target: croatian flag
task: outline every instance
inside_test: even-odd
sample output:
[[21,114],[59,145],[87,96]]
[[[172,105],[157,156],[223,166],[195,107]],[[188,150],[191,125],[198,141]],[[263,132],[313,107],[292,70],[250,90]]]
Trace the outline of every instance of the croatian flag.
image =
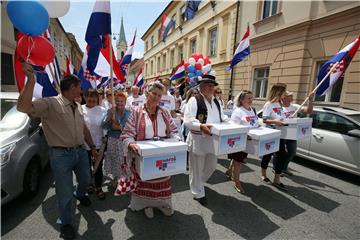
[[[45,67],[32,65],[36,76],[36,80],[33,93],[33,97],[37,99],[45,97],[55,96],[58,95],[55,86],[55,81],[60,78],[55,75],[59,74],[59,67],[51,63]],[[25,85],[27,80],[26,76],[22,69],[22,62],[23,60],[20,55],[18,51],[18,46],[16,45],[14,57],[15,66],[14,67],[17,85],[19,92],[21,92]],[[23,35],[23,33],[19,32],[17,38],[20,39]]]
[[162,17],[162,21],[161,36],[162,41],[165,42],[167,35],[170,30],[175,24],[175,22],[171,19],[168,17],[167,13],[164,13]]
[[170,77],[170,80],[175,80],[185,77],[185,72],[184,61],[181,61],[181,62],[176,68],[174,72]]
[[250,33],[249,26],[247,26],[247,29],[235,52],[234,55],[234,56],[230,64],[226,69],[228,71],[238,63],[247,57],[250,53]]
[[[101,77],[105,77],[110,76],[110,43],[109,34],[111,34],[111,25],[110,4],[109,0],[98,0],[96,2],[88,24],[85,39],[88,44],[84,53],[82,66],[84,72],[88,71],[92,75]],[[116,59],[114,52],[112,50],[113,68],[114,76],[120,81],[124,81],[124,78],[119,66],[120,66]]]
[[144,77],[143,79],[142,69],[140,69],[139,72],[134,81],[133,86],[138,86],[140,89],[141,87],[144,83]]
[[125,54],[121,60],[120,67],[124,76],[126,75],[126,71],[128,67],[129,64],[131,63],[133,50],[134,46],[134,44],[136,36],[136,32],[135,30],[135,34],[131,43]]
[[321,96],[325,95],[327,92],[343,74],[358,50],[360,43],[360,34],[356,40],[351,43],[344,48],[340,51],[323,65],[320,70],[318,76],[318,85],[322,80],[328,73],[333,66],[338,62],[338,64],[324,81],[319,87],[316,92],[316,95]]

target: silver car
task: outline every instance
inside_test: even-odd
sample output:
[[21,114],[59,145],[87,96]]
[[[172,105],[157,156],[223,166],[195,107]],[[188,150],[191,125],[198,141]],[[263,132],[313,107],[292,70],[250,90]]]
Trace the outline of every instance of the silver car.
[[[360,112],[339,107],[324,107],[317,106],[309,116],[313,118],[312,129],[312,137],[298,140],[297,145],[297,156],[314,161],[348,172],[358,175],[360,175]],[[262,109],[257,114],[260,119],[260,123],[262,124]],[[299,117],[304,117],[301,113]]]
[[338,107],[315,107],[311,116],[313,118],[312,131],[312,137],[298,141],[297,155],[307,159],[311,160],[355,174],[360,175],[360,112]]
[[16,105],[19,93],[13,92],[0,92],[1,106],[0,139],[1,143],[0,147],[1,169],[1,206],[22,193],[26,196],[32,196],[37,192],[42,169],[47,165],[47,146],[43,136],[41,128],[39,126],[40,121],[16,110]]

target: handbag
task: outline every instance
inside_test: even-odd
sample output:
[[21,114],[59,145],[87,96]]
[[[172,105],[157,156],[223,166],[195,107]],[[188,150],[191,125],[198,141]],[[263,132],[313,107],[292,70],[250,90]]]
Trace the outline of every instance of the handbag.
[[136,190],[138,185],[138,175],[135,169],[134,158],[132,158],[130,170],[130,175],[127,170],[128,164],[126,161],[126,157],[124,155],[124,161],[121,167],[122,169],[122,173],[118,181],[117,187],[114,193],[115,196],[125,195],[126,194],[132,192]]

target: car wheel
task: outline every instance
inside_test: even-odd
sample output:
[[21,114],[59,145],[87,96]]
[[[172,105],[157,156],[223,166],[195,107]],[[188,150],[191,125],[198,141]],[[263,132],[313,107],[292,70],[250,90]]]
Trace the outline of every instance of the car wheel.
[[40,177],[41,169],[40,164],[35,160],[37,159],[33,159],[29,164],[26,169],[24,176],[23,185],[23,195],[26,197],[33,197],[37,192],[39,188]]

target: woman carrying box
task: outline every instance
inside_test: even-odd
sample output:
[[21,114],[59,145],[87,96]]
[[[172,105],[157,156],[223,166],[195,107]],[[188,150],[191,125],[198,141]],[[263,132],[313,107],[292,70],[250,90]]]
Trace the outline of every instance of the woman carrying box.
[[[141,107],[134,109],[122,133],[121,138],[124,142],[124,147],[136,154],[138,153],[138,147],[135,141],[152,140],[162,138],[179,138],[177,135],[177,127],[172,118],[168,110],[159,106],[160,101],[165,87],[160,82],[153,82],[146,86],[145,94],[147,98],[146,103]],[[129,208],[134,211],[138,211],[144,209],[146,215],[149,219],[154,217],[153,208],[158,208],[165,216],[171,216],[173,212],[171,197],[171,186],[170,177],[165,177],[146,181],[139,180],[137,189],[132,193]]]
[[[268,99],[263,108],[263,121],[269,128],[273,125],[284,125],[283,120],[285,117],[282,107],[281,101],[285,96],[286,88],[286,84],[278,83],[273,85],[270,91]],[[277,157],[273,159],[273,168],[275,172],[274,180],[273,185],[282,190],[287,190],[286,186],[280,181],[280,175],[281,175],[286,158],[285,144],[283,139],[280,138],[279,151],[275,153]],[[261,167],[261,177],[264,182],[269,183],[271,182],[266,173],[267,168],[273,154],[273,153],[262,156]]]
[[[283,167],[283,174],[290,176],[294,175],[288,170],[288,165],[291,160],[295,157],[296,153],[297,145],[297,141],[295,140],[285,139],[284,141],[286,146],[287,154],[286,160]],[[290,118],[294,117],[292,116],[300,106],[300,105],[296,104],[292,104],[293,100],[293,93],[288,91],[287,90],[285,96],[282,100],[283,106],[283,110],[286,118]],[[302,108],[298,111],[307,114],[311,114],[313,110],[313,105],[312,101],[314,93],[309,94],[309,100],[307,106]],[[274,159],[278,156],[274,155]],[[293,116],[296,117],[298,116]]]
[[[255,111],[252,107],[252,103],[253,97],[252,92],[247,90],[242,90],[235,98],[235,104],[236,108],[233,112],[231,116],[231,120],[236,123],[247,126],[254,127],[259,127],[258,123],[258,119]],[[232,160],[231,161],[229,168],[226,173],[234,182],[234,187],[238,193],[244,193],[244,190],[241,185],[240,178],[240,173],[241,165],[245,160],[248,154],[242,151],[236,153],[228,154],[228,158]]]

